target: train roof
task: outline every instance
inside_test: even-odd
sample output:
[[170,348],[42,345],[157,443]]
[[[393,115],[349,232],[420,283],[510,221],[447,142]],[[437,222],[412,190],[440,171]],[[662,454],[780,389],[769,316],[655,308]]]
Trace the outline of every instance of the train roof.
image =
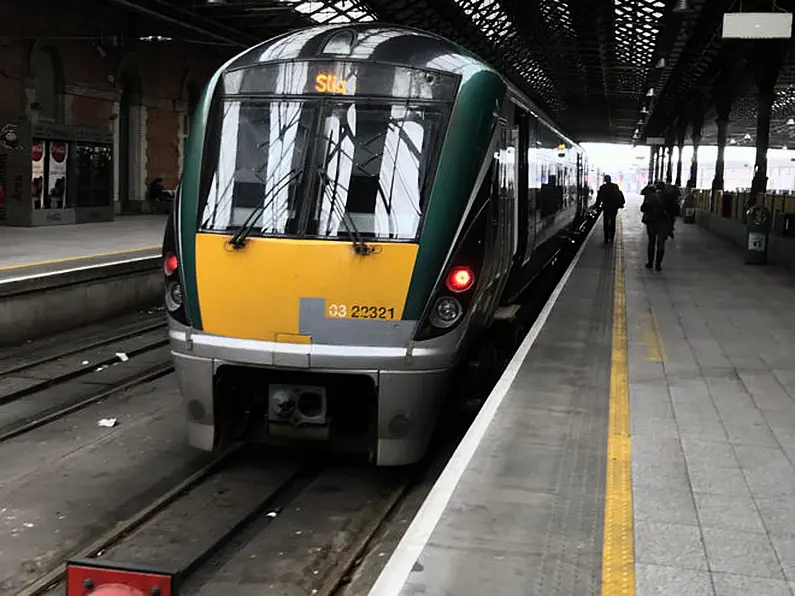
[[[469,51],[449,40],[431,33],[408,27],[375,23],[352,23],[344,24],[318,25],[289,32],[265,41],[242,52],[226,65],[227,70],[268,62],[340,57],[355,60],[379,61],[417,65],[447,57],[454,57],[493,71],[490,66]],[[342,51],[334,49],[335,41],[349,46]]]
[[500,77],[507,85],[512,99],[540,119],[572,145],[580,146],[559,129],[552,120],[520,90],[485,61],[465,48],[441,36],[414,28],[383,23],[360,23],[319,25],[292,31],[270,39],[243,51],[224,65],[221,70],[225,72],[271,62],[322,59],[333,58],[409,65],[414,67],[447,72],[466,76],[481,71],[489,71]]

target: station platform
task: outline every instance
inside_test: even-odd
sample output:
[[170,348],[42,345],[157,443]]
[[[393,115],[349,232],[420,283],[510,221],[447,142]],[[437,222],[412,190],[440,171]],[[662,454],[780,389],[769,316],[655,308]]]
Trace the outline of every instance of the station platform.
[[166,216],[158,214],[120,216],[111,222],[42,227],[19,227],[3,226],[0,235],[0,283],[41,276],[51,275],[88,267],[118,263],[147,258],[160,254],[165,226]]
[[795,301],[795,278],[775,267],[745,265],[737,248],[704,230],[678,221],[660,273],[646,269],[646,235],[639,214],[640,197],[628,195],[614,244],[604,245],[599,221],[425,501],[369,594],[374,595],[582,595],[601,594],[694,596],[791,595],[795,587],[795,321],[789,314]]

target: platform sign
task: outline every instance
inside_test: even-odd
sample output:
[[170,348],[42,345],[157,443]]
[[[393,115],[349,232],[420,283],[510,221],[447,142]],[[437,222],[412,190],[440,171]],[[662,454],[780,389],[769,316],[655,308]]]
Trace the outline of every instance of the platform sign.
[[785,12],[737,12],[739,13],[724,13],[722,37],[726,39],[789,39],[792,35],[793,14]]
[[766,237],[765,233],[761,232],[748,232],[748,251],[760,252],[765,250],[766,242]]

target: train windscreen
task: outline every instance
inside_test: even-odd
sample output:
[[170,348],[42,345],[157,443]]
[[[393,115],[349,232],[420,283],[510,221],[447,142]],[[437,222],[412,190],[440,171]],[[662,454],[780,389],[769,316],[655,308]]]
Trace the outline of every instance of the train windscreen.
[[252,235],[348,239],[352,231],[364,238],[379,241],[413,241],[418,236],[455,89],[452,75],[376,64],[314,63],[293,62],[228,73],[224,81],[224,94],[211,117],[220,120],[207,148],[216,156],[202,174],[204,207],[199,227],[204,231],[233,232],[253,222]]

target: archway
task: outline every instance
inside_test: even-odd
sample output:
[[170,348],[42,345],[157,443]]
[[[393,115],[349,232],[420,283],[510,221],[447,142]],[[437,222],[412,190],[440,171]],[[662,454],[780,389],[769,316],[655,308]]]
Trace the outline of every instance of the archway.
[[32,76],[35,96],[35,102],[39,119],[48,122],[58,122],[62,120],[62,100],[65,86],[64,79],[63,65],[57,49],[52,46],[36,44],[31,52],[30,61],[30,71]]

